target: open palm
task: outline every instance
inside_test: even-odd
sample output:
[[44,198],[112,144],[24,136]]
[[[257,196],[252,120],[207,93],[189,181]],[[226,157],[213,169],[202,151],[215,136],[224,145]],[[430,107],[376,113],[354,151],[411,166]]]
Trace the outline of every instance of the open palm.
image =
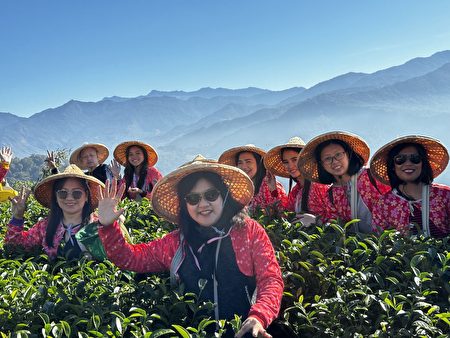
[[125,189],[125,185],[121,184],[118,189],[116,179],[114,179],[111,184],[109,180],[107,180],[104,188],[99,187],[99,195],[98,212],[99,222],[104,225],[109,225],[115,222],[124,211],[124,209],[117,209],[117,206],[123,194]]

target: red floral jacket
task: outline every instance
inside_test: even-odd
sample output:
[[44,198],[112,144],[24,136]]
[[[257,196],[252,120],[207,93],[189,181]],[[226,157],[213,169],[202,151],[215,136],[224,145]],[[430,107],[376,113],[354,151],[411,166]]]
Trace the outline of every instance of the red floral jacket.
[[271,192],[268,183],[267,177],[265,177],[262,182],[258,194],[254,195],[248,206],[250,211],[252,211],[256,208],[265,208],[272,205],[276,202],[279,202],[282,206],[283,200],[287,199],[286,193],[281,183],[276,180],[276,190],[273,192]]
[[[143,187],[138,187],[141,189],[147,192],[145,197],[146,197],[151,200],[152,193],[152,189],[148,189],[151,185],[152,187],[163,177],[159,170],[154,167],[148,167],[147,170],[147,174],[144,183]],[[130,198],[134,199],[138,198],[137,194],[133,193],[129,193],[127,194],[131,197]],[[122,178],[119,183],[120,184],[126,184],[125,179],[126,178]],[[136,187],[136,183],[132,182],[131,187]]]
[[7,173],[9,169],[10,164],[5,162],[2,162],[0,165],[0,183],[3,180]]
[[[394,190],[382,196],[376,204],[373,211],[373,224],[384,229],[395,228],[405,235],[409,234],[410,215],[411,211],[410,204],[416,206],[420,211],[422,208],[421,200],[417,201],[409,201],[404,198],[394,189]],[[440,235],[450,234],[450,187],[443,185],[433,183],[430,187],[429,206],[429,218]]]
[[[332,190],[333,201],[330,200],[328,190],[326,193],[325,200],[318,195],[311,197],[310,202],[311,207],[316,215],[321,216],[323,221],[327,221],[331,219],[335,219],[339,218],[345,222],[350,221],[351,219],[351,209],[350,202],[347,196],[348,191],[350,188],[350,184],[342,186],[336,186],[332,185],[327,188]],[[370,212],[372,212],[374,206],[382,196],[390,190],[390,187],[377,181],[376,182],[377,187],[374,186],[370,180],[368,172],[368,168],[363,168],[358,177],[357,182],[357,190]]]
[[[283,200],[283,209],[289,211],[300,212],[301,205],[302,201],[303,187],[299,182],[292,189],[286,199]],[[314,214],[314,203],[312,206],[310,202],[312,200],[316,202],[322,200],[322,205],[327,197],[327,193],[329,186],[327,185],[312,182],[310,188],[308,199],[308,213]]]
[[[66,231],[61,222],[57,227],[53,240],[53,247],[49,247],[46,242],[46,231],[48,223],[48,218],[46,217],[35,224],[29,230],[25,231],[23,226],[24,220],[12,219],[8,225],[8,227],[4,243],[10,245],[19,246],[27,251],[32,251],[33,249],[41,247],[46,254],[51,258],[56,258],[59,246],[62,241]],[[91,215],[91,222],[97,221],[97,216]],[[76,229],[75,234],[76,232],[81,229]]]
[[[279,311],[284,286],[279,265],[275,257],[272,245],[265,231],[259,223],[252,219],[246,218],[246,225],[240,228],[232,228],[230,235],[238,266],[241,272],[248,276],[256,276],[257,296],[256,303],[250,308],[249,315],[256,318],[266,327],[275,319]],[[173,231],[160,239],[145,243],[132,245],[125,241],[116,221],[113,225],[99,227],[99,234],[109,259],[120,268],[141,273],[169,271],[172,260],[180,244],[180,230]]]

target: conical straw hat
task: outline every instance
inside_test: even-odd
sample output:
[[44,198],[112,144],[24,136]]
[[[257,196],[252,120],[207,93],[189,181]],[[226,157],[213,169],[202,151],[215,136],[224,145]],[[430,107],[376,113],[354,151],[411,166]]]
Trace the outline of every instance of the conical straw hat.
[[76,178],[85,179],[87,182],[89,187],[92,205],[94,209],[97,207],[99,198],[98,193],[98,186],[104,188],[104,184],[93,176],[86,175],[79,167],[74,164],[70,164],[62,173],[55,174],[47,177],[38,183],[34,189],[34,193],[36,200],[44,206],[50,209],[51,203],[52,191],[54,182],[59,179],[66,178]]
[[179,224],[180,201],[178,197],[177,188],[180,181],[185,177],[196,172],[214,172],[220,176],[228,188],[233,199],[243,206],[247,205],[253,197],[254,188],[251,179],[243,171],[236,167],[219,163],[217,161],[204,158],[202,155],[197,155],[192,161],[187,163],[170,173],[158,182],[153,189],[152,196],[152,206],[156,213],[172,223]]
[[85,149],[89,148],[93,148],[96,150],[98,159],[98,163],[101,164],[107,159],[109,155],[109,151],[107,147],[105,145],[97,143],[85,143],[80,147],[73,151],[71,155],[69,160],[70,164],[74,164],[76,165],[83,170],[85,170],[89,168],[83,166],[82,163],[81,156],[81,152]]
[[296,148],[300,151],[305,146],[305,142],[299,137],[292,137],[287,143],[277,146],[268,151],[264,158],[264,163],[266,168],[273,174],[277,176],[289,178],[290,176],[289,172],[285,168],[283,164],[281,155],[283,149],[288,148]]
[[363,165],[367,164],[370,154],[370,149],[366,142],[360,136],[347,132],[337,131],[333,131],[318,136],[310,140],[301,151],[298,160],[297,165],[303,177],[312,181],[321,183],[318,176],[318,164],[315,157],[315,149],[322,143],[329,140],[340,140],[348,144],[351,149],[363,159]]
[[158,159],[158,155],[155,149],[150,145],[146,143],[139,141],[125,141],[127,142],[120,143],[115,149],[113,153],[115,159],[123,166],[125,166],[127,162],[126,153],[127,149],[132,146],[139,146],[145,149],[147,153],[148,157],[148,166],[151,167],[157,163]]
[[425,148],[432,171],[433,178],[435,178],[445,170],[449,160],[449,155],[445,146],[438,140],[430,137],[418,135],[412,135],[400,137],[388,143],[378,150],[373,156],[370,163],[370,169],[373,176],[383,183],[390,185],[387,165],[389,152],[397,145],[407,143],[420,144]]
[[240,146],[229,149],[223,152],[220,156],[218,160],[219,163],[235,166],[237,166],[236,159],[236,155],[242,152],[251,152],[259,154],[262,157],[264,157],[266,153],[263,149],[259,148],[252,144],[247,144],[249,145]]

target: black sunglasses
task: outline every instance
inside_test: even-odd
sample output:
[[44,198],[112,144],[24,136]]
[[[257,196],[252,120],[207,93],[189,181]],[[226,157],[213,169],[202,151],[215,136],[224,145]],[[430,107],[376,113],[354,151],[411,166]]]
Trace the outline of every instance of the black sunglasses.
[[420,155],[418,154],[399,154],[394,157],[394,162],[396,165],[400,165],[404,164],[408,159],[411,163],[416,164],[417,164],[421,163],[422,159]]
[[213,202],[217,200],[220,195],[220,193],[217,189],[211,188],[202,193],[196,193],[192,192],[187,194],[184,198],[187,203],[193,206],[197,205],[200,201],[201,201],[202,197],[207,201],[209,202]]
[[69,194],[74,198],[72,199],[79,200],[83,195],[84,191],[82,190],[74,190],[70,192],[67,190],[57,190],[56,193],[57,197],[63,200],[65,200],[69,195]]

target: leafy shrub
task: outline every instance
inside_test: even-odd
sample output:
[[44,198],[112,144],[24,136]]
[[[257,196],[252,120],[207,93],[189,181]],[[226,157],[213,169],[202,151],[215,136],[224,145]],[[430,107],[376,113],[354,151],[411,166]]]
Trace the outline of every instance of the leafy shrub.
[[[379,235],[352,234],[348,229],[350,224],[344,225],[336,223],[305,228],[299,223],[292,223],[294,214],[286,214],[275,218],[272,213],[262,212],[254,216],[266,229],[275,247],[285,282],[285,290],[280,318],[298,335],[304,337],[351,336],[394,337],[446,337],[450,327],[450,266],[449,237],[441,240],[418,237],[404,238],[394,231],[386,231]],[[209,337],[215,326],[212,303],[200,303],[194,294],[184,294],[182,286],[172,290],[167,274],[153,274],[138,278],[132,273],[118,269],[108,261],[100,263],[83,259],[77,262],[68,262],[61,259],[51,262],[43,255],[12,254],[3,250],[0,260],[0,336],[97,337],[163,337]],[[121,202],[126,209],[126,225],[135,243],[159,238],[176,227],[161,219],[152,210],[146,199],[141,203],[130,201]],[[28,226],[33,224],[48,212],[31,198],[26,216]],[[9,205],[0,203],[1,240],[10,216]],[[238,330],[240,323],[238,318],[232,321],[232,326]],[[225,321],[217,324],[224,330]]]

